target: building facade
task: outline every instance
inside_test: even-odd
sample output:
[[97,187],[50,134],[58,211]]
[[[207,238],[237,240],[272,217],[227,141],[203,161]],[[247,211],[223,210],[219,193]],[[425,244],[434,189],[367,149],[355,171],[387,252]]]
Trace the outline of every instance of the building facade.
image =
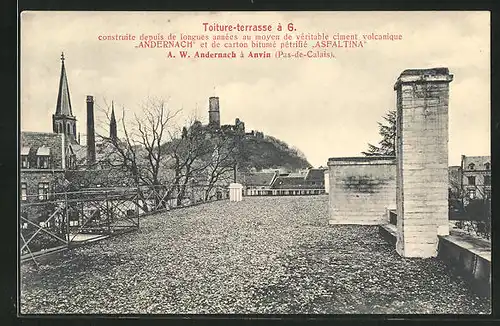
[[470,156],[462,155],[461,162],[461,188],[465,197],[472,200],[477,199],[491,199],[491,156]]
[[[76,116],[74,116],[66,71],[64,54],[61,54],[61,70],[55,112],[52,117],[53,132],[36,132],[22,131],[20,146],[20,168],[21,172],[20,193],[21,202],[47,200],[55,193],[66,190],[70,191],[80,187],[103,186],[113,184],[128,184],[128,176],[123,174],[118,176],[104,169],[102,164],[97,164],[97,160],[106,161],[112,156],[112,149],[104,144],[96,144],[94,122],[94,98],[90,95],[86,97],[87,121],[87,130],[86,145],[80,144],[79,133],[77,133]],[[112,104],[110,127],[110,139],[117,139],[117,127],[114,108]]]
[[53,193],[61,191],[64,187],[65,177],[65,171],[76,168],[76,157],[67,136],[63,133],[23,132],[21,134],[20,172],[21,202],[29,202],[41,200],[48,200]]
[[36,132],[22,131],[20,137],[20,196],[21,202],[48,200],[52,194],[63,190],[65,186],[65,171],[77,169],[77,162],[75,150],[78,145],[77,137],[76,118],[73,114],[72,109],[69,88],[64,60],[64,54],[61,54],[61,72],[55,111],[52,117],[53,132]]
[[268,169],[264,172],[256,172],[245,175],[242,182],[245,190],[245,195],[250,196],[277,195],[302,195],[325,194],[325,182],[324,178],[325,168],[317,169],[311,168],[309,169],[290,173],[277,170],[270,173]]
[[256,172],[254,173],[249,173],[243,176],[242,182],[244,186],[244,194],[249,196],[272,195],[272,186],[278,174],[277,172]]

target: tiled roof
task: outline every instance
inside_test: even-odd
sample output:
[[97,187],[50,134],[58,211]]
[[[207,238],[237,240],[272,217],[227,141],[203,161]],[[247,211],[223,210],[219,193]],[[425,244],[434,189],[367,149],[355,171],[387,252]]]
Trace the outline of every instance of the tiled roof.
[[20,142],[21,152],[26,152],[26,148],[30,148],[27,153],[30,166],[36,166],[36,155],[50,155],[51,167],[55,169],[59,169],[63,166],[62,162],[63,140],[63,134],[50,133],[44,132],[36,132],[22,131],[20,137]]
[[309,169],[306,178],[306,180],[323,180],[324,178],[325,169]]
[[247,186],[263,186],[270,185],[272,180],[273,180],[275,173],[271,172],[255,172],[257,173],[253,173],[245,175],[244,180],[244,184]]
[[289,173],[287,177],[292,178],[303,178],[305,177],[307,172],[305,171],[301,171],[299,172],[293,172]]
[[474,170],[486,170],[485,163],[487,163],[491,164],[491,157],[489,156],[463,156],[462,159],[462,168],[465,170],[470,170],[469,166],[471,163],[474,164]]
[[273,188],[291,189],[296,188],[303,187],[301,186],[305,185],[305,180],[303,176],[299,177],[289,177],[291,176],[281,177],[277,178],[273,184]]

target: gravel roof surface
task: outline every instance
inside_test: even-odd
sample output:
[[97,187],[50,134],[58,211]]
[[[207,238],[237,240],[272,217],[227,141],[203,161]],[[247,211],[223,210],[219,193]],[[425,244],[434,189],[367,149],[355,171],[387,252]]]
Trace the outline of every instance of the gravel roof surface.
[[350,314],[405,314],[409,313],[458,314],[490,313],[490,301],[473,295],[463,280],[451,274],[438,259],[412,259],[399,257],[391,245],[379,237],[377,226],[328,226],[327,196],[305,196],[301,197],[244,197],[242,202],[219,201],[142,218],[140,230],[54,255],[42,262],[38,271],[30,264],[23,264],[21,271],[21,313],[98,314],[157,313],[161,314],[248,313],[282,314],[295,313]]

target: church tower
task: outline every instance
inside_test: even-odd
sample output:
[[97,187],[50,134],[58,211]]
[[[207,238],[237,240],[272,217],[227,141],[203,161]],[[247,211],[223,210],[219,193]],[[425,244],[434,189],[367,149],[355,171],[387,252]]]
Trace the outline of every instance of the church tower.
[[112,110],[110,120],[110,139],[115,140],[117,139],[117,125],[114,110],[114,104],[112,101]]
[[70,98],[69,86],[68,84],[64,61],[64,53],[61,54],[61,71],[60,78],[57,101],[56,106],[56,110],[52,117],[53,127],[53,132],[58,133],[63,133],[68,136],[69,139],[76,142],[76,137],[77,133],[76,128],[76,118],[77,117],[73,116]]

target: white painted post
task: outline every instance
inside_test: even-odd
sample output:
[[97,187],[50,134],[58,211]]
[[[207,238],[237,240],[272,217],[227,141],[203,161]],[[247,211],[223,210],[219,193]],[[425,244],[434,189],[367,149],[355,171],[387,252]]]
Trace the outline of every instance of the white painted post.
[[243,187],[241,184],[237,183],[232,183],[229,185],[230,195],[230,201],[238,202],[242,200],[242,191]]

